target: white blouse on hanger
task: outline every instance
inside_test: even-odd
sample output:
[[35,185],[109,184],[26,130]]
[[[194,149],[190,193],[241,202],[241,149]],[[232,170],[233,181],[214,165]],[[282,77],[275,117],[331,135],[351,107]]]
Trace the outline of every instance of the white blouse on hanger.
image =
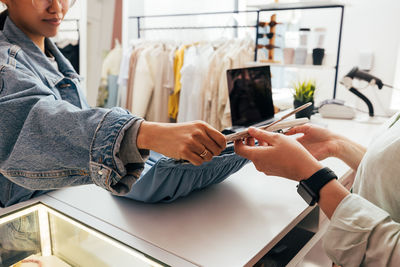
[[210,45],[201,45],[197,46],[191,46],[186,50],[184,58],[184,64],[181,70],[181,85],[182,83],[179,105],[179,111],[177,121],[182,122],[197,120],[201,119],[201,103],[200,99],[201,95],[201,90],[205,81],[205,77],[209,66],[209,60],[214,51]]

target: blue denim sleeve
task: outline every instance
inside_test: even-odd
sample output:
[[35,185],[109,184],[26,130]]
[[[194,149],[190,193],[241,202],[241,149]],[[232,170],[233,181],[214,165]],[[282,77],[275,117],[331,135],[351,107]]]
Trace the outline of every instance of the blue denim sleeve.
[[115,194],[126,194],[139,176],[144,166],[144,157],[138,152],[137,160],[125,166],[119,158],[119,150],[125,131],[131,127],[140,127],[141,119],[133,116],[128,112],[120,108],[108,109],[81,109],[61,99],[35,76],[30,74],[27,69],[15,68],[3,65],[0,70],[0,174],[20,186],[33,190],[45,190],[93,183]]
[[91,173],[94,183],[108,190],[117,195],[126,194],[139,177],[144,167],[144,163],[148,154],[148,150],[138,150],[134,141],[129,143],[132,145],[128,148],[132,151],[129,158],[129,162],[124,162],[120,155],[121,145],[124,135],[128,130],[137,134],[138,130],[143,119],[134,117],[122,109],[114,108],[105,115],[103,120],[99,124],[96,130],[90,150],[90,163]]
[[236,172],[249,162],[247,159],[241,157],[234,153],[232,147],[223,152],[221,155],[213,157],[212,161],[206,162],[199,166],[195,166],[189,163],[183,163],[156,153],[151,151],[149,160],[146,163],[145,169],[136,183],[132,186],[132,190],[127,194],[124,197],[139,201],[151,203],[160,202],[172,202],[178,198],[186,196],[196,190],[202,189],[214,184],[220,183],[232,174]]
[[130,127],[126,131],[123,137],[119,151],[120,151],[119,156],[123,164],[127,166],[132,163],[137,162],[140,157],[144,157],[147,159],[149,154],[149,150],[137,149],[136,148],[137,138],[141,122],[132,127]]

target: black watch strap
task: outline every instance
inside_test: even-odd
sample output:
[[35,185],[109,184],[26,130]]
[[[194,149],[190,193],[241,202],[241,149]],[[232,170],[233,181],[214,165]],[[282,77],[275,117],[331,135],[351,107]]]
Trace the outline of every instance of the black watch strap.
[[336,175],[330,168],[326,167],[316,172],[312,176],[307,179],[300,181],[298,188],[298,192],[309,205],[313,205],[319,201],[319,193],[322,187],[326,184],[333,179],[337,179]]

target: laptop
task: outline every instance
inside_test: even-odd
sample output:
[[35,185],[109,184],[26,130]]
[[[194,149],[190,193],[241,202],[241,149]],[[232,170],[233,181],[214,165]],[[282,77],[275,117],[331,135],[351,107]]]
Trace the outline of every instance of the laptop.
[[258,127],[259,126],[266,125],[274,121],[274,108],[272,96],[271,76],[270,67],[268,66],[263,66],[259,67],[253,67],[233,69],[227,70],[227,78],[231,113],[232,125],[232,129],[226,129],[222,132],[226,134],[238,132],[252,126]]

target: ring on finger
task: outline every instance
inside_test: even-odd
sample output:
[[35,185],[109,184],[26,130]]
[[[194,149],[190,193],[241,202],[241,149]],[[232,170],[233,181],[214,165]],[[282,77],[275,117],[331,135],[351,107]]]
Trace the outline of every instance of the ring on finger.
[[199,156],[203,158],[208,154],[208,150],[206,149],[204,149],[204,150]]

